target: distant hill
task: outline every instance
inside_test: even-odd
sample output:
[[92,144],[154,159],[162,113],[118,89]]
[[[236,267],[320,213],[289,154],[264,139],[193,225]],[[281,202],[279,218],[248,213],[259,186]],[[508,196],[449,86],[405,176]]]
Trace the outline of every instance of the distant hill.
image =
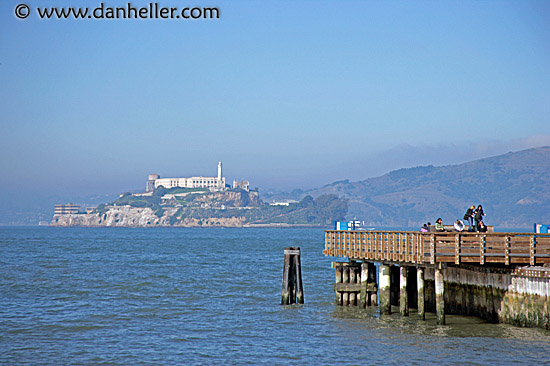
[[444,223],[451,223],[462,216],[468,206],[482,204],[486,215],[485,221],[489,225],[512,228],[531,227],[534,222],[543,223],[550,223],[550,146],[545,146],[473,161],[459,165],[439,166],[425,166],[396,170],[382,176],[356,182],[340,181],[315,189],[304,191],[295,191],[294,195],[311,195],[315,197],[324,194],[336,194],[349,200],[348,218],[357,218],[372,226],[418,226],[427,221],[433,222],[439,217],[443,218]]

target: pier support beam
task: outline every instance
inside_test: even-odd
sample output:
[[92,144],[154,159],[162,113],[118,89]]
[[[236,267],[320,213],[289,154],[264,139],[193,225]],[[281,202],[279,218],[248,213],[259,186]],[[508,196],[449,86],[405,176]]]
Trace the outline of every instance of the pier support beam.
[[424,268],[418,266],[417,271],[417,278],[418,300],[418,315],[421,320],[425,320],[425,303],[424,280]]
[[379,289],[380,297],[379,301],[380,307],[380,313],[386,315],[391,314],[391,299],[390,286],[391,282],[390,275],[390,266],[385,264],[381,264],[379,270]]
[[[377,273],[376,275],[377,269],[374,263],[369,262],[368,265],[369,270],[368,275],[369,279],[368,282],[372,284],[376,285],[377,279]],[[377,290],[376,288],[372,290],[374,291],[369,292],[368,295],[368,299],[367,304],[370,306],[377,306],[378,304],[378,299]]]
[[[349,266],[345,266],[343,267],[342,278],[342,282],[345,283],[349,283],[350,275],[349,277],[350,270]],[[342,293],[342,305],[345,306],[349,306],[349,299],[350,295],[349,292],[346,291]]]
[[408,270],[408,266],[400,266],[400,298],[399,302],[400,306],[400,314],[403,316],[409,316],[409,308],[408,299],[407,286]]
[[363,309],[367,306],[373,306],[377,305],[376,286],[373,292],[373,287],[376,283],[376,267],[374,263],[368,262],[363,262],[361,265],[361,290],[360,295],[359,304]]
[[[343,266],[339,265],[335,265],[335,284],[337,285],[341,283],[342,283],[343,273]],[[335,292],[336,296],[336,301],[337,305],[341,306],[343,305],[342,296],[342,292],[337,291]]]
[[436,321],[438,325],[445,325],[445,312],[444,289],[444,280],[443,269],[437,268],[435,271],[435,283],[436,305]]
[[369,263],[364,261],[361,265],[361,285],[360,300],[360,304],[361,308],[365,308],[368,304],[369,302],[367,298],[368,296],[367,287],[369,275]]

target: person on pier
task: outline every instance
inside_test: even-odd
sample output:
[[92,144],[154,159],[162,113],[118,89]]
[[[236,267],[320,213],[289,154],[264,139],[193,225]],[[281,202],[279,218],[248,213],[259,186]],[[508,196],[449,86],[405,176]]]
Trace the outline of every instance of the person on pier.
[[483,216],[485,216],[485,214],[483,211],[482,205],[478,205],[478,206],[474,213],[474,216],[476,227],[477,230],[479,227],[479,223],[483,220]]
[[475,231],[474,220],[474,218],[475,206],[473,205],[469,207],[464,215],[463,219],[468,221],[469,225],[468,231]]
[[437,232],[441,232],[445,231],[441,218],[438,218],[435,223],[435,229]]
[[480,221],[478,226],[477,229],[478,232],[487,232],[487,227],[484,223],[483,221]]
[[465,227],[464,223],[460,220],[456,220],[454,224],[454,229],[455,227],[456,231],[461,232],[463,231]]

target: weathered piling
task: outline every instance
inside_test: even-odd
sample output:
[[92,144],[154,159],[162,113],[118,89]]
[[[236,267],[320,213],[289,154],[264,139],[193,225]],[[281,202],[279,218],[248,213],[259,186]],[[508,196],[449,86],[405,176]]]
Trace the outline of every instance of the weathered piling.
[[361,285],[360,300],[359,302],[361,307],[366,307],[369,302],[367,288],[368,284],[369,272],[369,263],[364,261],[361,265]]
[[343,269],[344,267],[340,265],[340,266],[336,265],[335,268],[335,285],[336,303],[339,305],[343,305],[343,300],[342,291],[338,290],[339,286],[338,285],[342,283],[343,279]]
[[390,277],[390,266],[386,264],[381,264],[379,268],[379,295],[380,313],[387,315],[391,314],[391,299],[390,286],[391,282]]
[[436,320],[437,324],[441,325],[445,325],[445,310],[444,287],[444,280],[443,271],[440,267],[435,270],[435,285],[436,307]]
[[368,264],[368,278],[367,291],[368,301],[367,306],[378,306],[378,298],[377,275],[377,270],[375,264],[371,262],[367,262]]
[[421,320],[425,320],[425,306],[424,273],[424,268],[418,266],[417,271],[417,279],[418,301],[418,306],[417,304],[418,311],[418,315]]
[[377,305],[377,301],[376,272],[376,267],[374,263],[368,262],[362,262],[361,265],[361,275],[360,279],[361,285],[361,289],[359,301],[359,305],[363,308],[367,306]]
[[283,285],[282,290],[281,305],[287,305],[296,303],[303,304],[304,302],[303,289],[301,273],[300,247],[289,247],[284,249],[284,251]]
[[404,266],[400,266],[400,298],[399,302],[400,304],[400,314],[403,316],[409,316],[409,309],[408,298],[407,285],[408,271],[408,267]]
[[376,266],[372,263],[351,261],[349,262],[332,262],[332,267],[336,269],[335,274],[335,282],[334,287],[336,298],[336,304],[343,306],[359,306],[364,308],[365,306],[376,305],[376,295],[377,291],[376,278]]

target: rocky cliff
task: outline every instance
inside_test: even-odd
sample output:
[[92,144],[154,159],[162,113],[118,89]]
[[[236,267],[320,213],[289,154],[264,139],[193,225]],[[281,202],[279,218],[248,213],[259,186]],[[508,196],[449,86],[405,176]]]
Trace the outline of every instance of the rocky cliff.
[[226,227],[240,227],[244,225],[245,221],[243,217],[215,218],[208,220],[203,220],[195,218],[184,218],[175,222],[172,219],[173,215],[177,212],[177,208],[165,209],[162,216],[159,217],[152,208],[139,208],[128,206],[108,206],[104,213],[79,214],[72,214],[54,215],[53,219],[49,226],[66,227],[72,226],[91,227],[166,227],[170,226],[189,227],[215,226]]

